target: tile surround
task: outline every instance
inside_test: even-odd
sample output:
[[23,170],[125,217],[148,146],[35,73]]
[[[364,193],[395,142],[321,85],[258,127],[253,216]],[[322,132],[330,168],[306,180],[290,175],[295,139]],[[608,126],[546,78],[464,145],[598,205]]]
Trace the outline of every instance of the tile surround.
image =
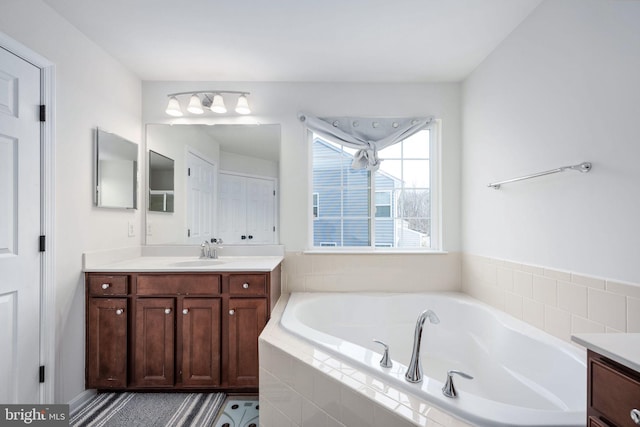
[[[462,291],[560,338],[570,342],[570,334],[590,332],[640,332],[640,285],[608,280],[575,273],[562,271],[469,254],[462,254]],[[495,276],[486,272],[496,270]]]
[[461,281],[460,272],[461,254],[456,252],[437,254],[330,254],[308,254],[297,252],[286,252],[283,264],[282,293],[299,292],[345,292],[349,291],[378,292],[395,292],[459,291]]
[[[387,292],[462,291],[570,343],[570,334],[590,332],[640,332],[640,286],[530,265],[468,254],[416,255],[411,254],[395,256],[287,253],[283,265],[282,293],[313,291],[383,291]],[[467,424],[436,408],[429,406],[415,397],[376,382],[374,378],[315,349],[308,344],[279,329],[278,320],[287,301],[284,294],[268,325],[260,339],[260,398],[262,427],[299,427],[390,426],[407,427],[411,426],[460,427]]]

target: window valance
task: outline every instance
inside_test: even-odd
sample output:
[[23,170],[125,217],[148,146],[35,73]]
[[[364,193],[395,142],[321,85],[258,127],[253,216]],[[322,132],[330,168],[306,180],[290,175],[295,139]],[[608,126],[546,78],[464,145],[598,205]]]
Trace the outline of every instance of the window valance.
[[426,128],[433,121],[433,117],[389,118],[341,117],[328,117],[320,118],[307,113],[299,113],[298,117],[307,129],[344,146],[358,150],[355,154],[352,164],[352,168],[357,169],[378,170],[380,163],[378,156],[378,151],[397,143]]

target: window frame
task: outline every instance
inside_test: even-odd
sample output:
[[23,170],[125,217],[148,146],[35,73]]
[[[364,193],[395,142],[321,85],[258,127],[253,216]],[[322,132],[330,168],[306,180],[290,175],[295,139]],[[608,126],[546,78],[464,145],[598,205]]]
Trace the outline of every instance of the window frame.
[[[430,210],[431,228],[430,233],[431,247],[425,248],[421,247],[415,248],[378,246],[375,241],[375,231],[373,231],[376,218],[389,219],[394,220],[393,213],[388,217],[375,217],[376,204],[375,195],[377,191],[375,187],[375,180],[372,175],[370,181],[370,191],[373,196],[370,201],[371,216],[370,241],[370,246],[314,246],[314,222],[317,218],[313,214],[313,195],[318,193],[313,190],[313,133],[310,129],[306,132],[308,153],[307,171],[308,175],[307,220],[307,246],[306,253],[401,253],[405,252],[412,253],[440,253],[444,252],[442,241],[442,195],[441,184],[442,186],[441,171],[442,166],[441,151],[442,144],[441,137],[441,119],[435,119],[424,129],[430,131],[429,163],[430,169]],[[379,190],[383,193],[388,190]]]

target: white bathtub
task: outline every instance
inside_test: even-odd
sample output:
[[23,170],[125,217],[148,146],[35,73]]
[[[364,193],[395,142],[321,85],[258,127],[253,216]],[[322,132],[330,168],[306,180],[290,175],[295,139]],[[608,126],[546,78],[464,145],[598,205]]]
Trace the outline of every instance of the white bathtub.
[[[523,322],[465,295],[456,293],[396,294],[309,293],[292,293],[280,322],[285,329],[336,355],[347,362],[372,372],[383,381],[405,390],[471,423],[484,426],[584,426],[586,421],[586,368],[584,352],[573,346]],[[440,320],[439,324],[424,323],[421,355],[424,378],[421,384],[409,384],[404,377],[411,354],[416,319],[425,308],[435,311]],[[458,398],[446,398],[441,392],[448,370],[452,369],[461,370],[473,376],[472,380],[454,377]],[[389,344],[393,368],[386,369],[379,366],[382,350],[372,339],[379,339]]]

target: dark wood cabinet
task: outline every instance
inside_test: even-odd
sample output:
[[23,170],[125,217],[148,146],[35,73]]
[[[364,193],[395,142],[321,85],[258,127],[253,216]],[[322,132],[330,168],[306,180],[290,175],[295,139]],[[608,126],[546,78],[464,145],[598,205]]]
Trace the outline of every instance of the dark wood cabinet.
[[[121,274],[87,273],[87,336],[86,381],[87,388],[140,390],[159,389],[210,389],[234,391],[255,391],[258,386],[258,337],[269,318],[269,313],[279,294],[279,267],[272,273],[231,272],[191,273],[133,273]],[[272,280],[276,281],[277,290],[272,289]]]
[[628,368],[593,351],[588,350],[588,408],[587,413],[589,426],[618,427],[630,427],[640,425],[633,420],[634,414],[640,422],[640,373]]
[[178,348],[181,384],[185,387],[219,386],[221,382],[221,300],[217,298],[185,298],[181,300],[181,305],[178,314],[180,337]]
[[133,384],[138,387],[172,387],[174,383],[174,363],[175,315],[175,302],[173,298],[135,298],[134,346]]
[[127,322],[128,314],[126,298],[105,298],[91,297],[88,302],[87,309],[86,373],[87,388],[121,388],[127,385],[127,369],[128,327]]
[[259,371],[258,360],[258,336],[266,324],[267,318],[267,306],[265,298],[229,298],[229,335],[228,339],[229,345],[228,381],[230,385],[247,386],[258,384]]

